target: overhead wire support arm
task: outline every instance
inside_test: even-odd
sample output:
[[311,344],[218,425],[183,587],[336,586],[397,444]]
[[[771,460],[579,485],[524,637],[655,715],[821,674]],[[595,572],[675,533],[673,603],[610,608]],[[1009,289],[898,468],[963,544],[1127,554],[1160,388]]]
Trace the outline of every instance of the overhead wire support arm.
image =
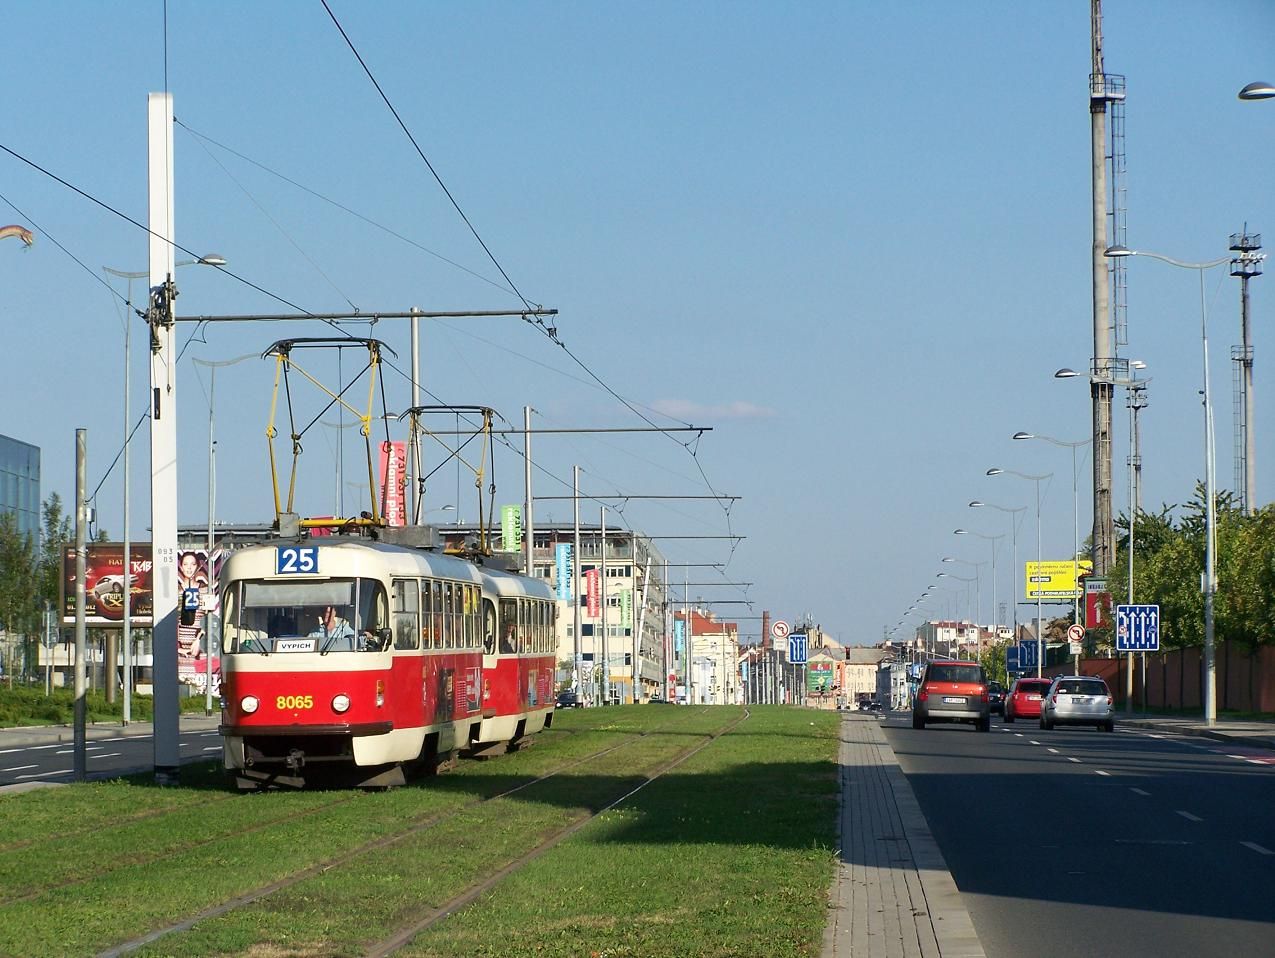
[[336,321],[346,320],[362,322],[371,322],[389,319],[435,318],[479,318],[502,317],[557,316],[558,309],[537,309],[517,310],[420,311],[387,311],[324,313],[296,312],[297,313],[178,316],[173,321],[180,323],[263,322],[305,320]]

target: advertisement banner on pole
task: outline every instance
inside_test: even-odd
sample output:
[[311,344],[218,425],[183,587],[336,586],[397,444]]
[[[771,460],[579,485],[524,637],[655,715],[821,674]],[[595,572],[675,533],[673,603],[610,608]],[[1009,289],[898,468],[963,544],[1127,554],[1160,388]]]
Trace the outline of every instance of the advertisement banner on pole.
[[381,509],[388,526],[405,526],[407,517],[405,489],[406,467],[406,443],[402,441],[383,441],[381,445],[379,470],[380,480]]
[[1089,629],[1107,628],[1112,625],[1112,606],[1113,602],[1111,593],[1106,590],[1106,580],[1090,576],[1085,579],[1084,588],[1085,614],[1085,627]]
[[674,620],[674,649],[675,655],[680,656],[683,652],[685,644],[685,622],[681,619]]
[[509,552],[516,552],[521,548],[522,540],[521,507],[516,505],[502,505],[501,512],[502,550]]
[[586,588],[587,615],[598,616],[600,612],[600,583],[601,579],[600,570],[593,568],[585,571],[584,575]]
[[1079,579],[1090,574],[1093,568],[1090,560],[1062,560],[1038,562],[1030,561],[1025,564],[1025,598],[1029,600],[1042,599],[1077,599],[1082,595]]
[[557,598],[562,601],[570,601],[572,597],[572,564],[571,559],[572,545],[564,543],[558,543],[555,548],[556,584]]
[[[129,553],[131,571],[127,587],[125,583],[122,543],[90,542],[86,549],[86,623],[88,627],[122,628],[126,590],[131,595],[130,624],[135,627],[148,628],[152,627],[152,548],[150,543],[131,543]],[[71,546],[64,549],[62,584],[62,625],[75,625],[75,548]]]
[[624,628],[632,628],[632,599],[633,593],[631,589],[625,589],[620,592],[620,625]]

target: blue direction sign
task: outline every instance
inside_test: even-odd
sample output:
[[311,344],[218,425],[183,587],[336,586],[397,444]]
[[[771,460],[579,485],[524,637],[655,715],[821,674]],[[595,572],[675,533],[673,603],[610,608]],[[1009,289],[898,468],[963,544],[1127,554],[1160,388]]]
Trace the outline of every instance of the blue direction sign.
[[788,637],[788,659],[791,664],[807,664],[808,648],[807,633],[791,633]]
[[1011,644],[1006,646],[1005,652],[1006,656],[1006,669],[1007,673],[1017,672],[1023,670],[1020,661],[1020,647],[1016,644]]
[[1159,606],[1154,604],[1133,605],[1117,605],[1116,610],[1116,651],[1159,651]]
[[1024,670],[1035,669],[1038,665],[1038,652],[1039,646],[1035,641],[1019,643],[1017,647],[1019,655],[1019,669]]

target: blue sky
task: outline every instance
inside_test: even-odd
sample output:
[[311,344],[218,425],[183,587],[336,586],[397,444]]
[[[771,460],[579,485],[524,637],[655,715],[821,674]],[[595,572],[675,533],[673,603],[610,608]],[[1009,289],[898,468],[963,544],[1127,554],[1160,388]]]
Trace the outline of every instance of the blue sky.
[[[958,525],[992,536],[1008,530],[1004,515],[965,507],[974,498],[1013,507],[1032,503],[1030,482],[983,475],[989,466],[1056,474],[1043,491],[1044,554],[1065,558],[1073,530],[1070,454],[1042,443],[1011,442],[1018,429],[1078,440],[1090,432],[1087,388],[1051,377],[1059,366],[1084,367],[1091,352],[1088,2],[357,4],[333,0],[331,7],[457,202],[524,296],[561,311],[556,323],[568,348],[626,400],[712,429],[690,453],[667,435],[551,436],[537,441],[538,493],[558,495],[578,463],[587,494],[705,495],[706,485],[741,498],[727,518],[713,502],[628,502],[622,521],[652,535],[746,535],[733,554],[721,540],[663,542],[671,563],[724,561],[755,606],[719,606],[720,613],[811,618],[851,645],[873,642],[933,580],[944,555],[987,561],[990,543],[951,534]],[[167,85],[175,97],[176,237],[189,250],[224,254],[234,272],[310,311],[515,308],[517,302],[373,89],[320,3],[172,3],[168,5]],[[1244,223],[1275,241],[1275,102],[1240,103],[1235,92],[1252,79],[1275,80],[1275,6],[1265,2],[1109,2],[1105,6],[1106,71],[1126,75],[1129,245],[1193,261],[1217,258]],[[140,231],[6,154],[0,157],[0,221],[35,228],[35,246],[0,240],[0,304],[9,341],[0,431],[43,447],[44,493],[73,494],[75,427],[89,428],[90,484],[99,483],[122,443],[122,319],[100,269],[145,270],[148,246]],[[146,219],[146,93],[165,88],[163,4],[12,3],[0,43],[10,64],[0,143],[141,222]],[[423,335],[422,384],[444,402],[490,404],[515,424],[529,403],[543,428],[642,424],[542,335],[517,319],[431,322]],[[1154,379],[1144,425],[1145,505],[1187,500],[1203,465],[1198,291],[1194,273],[1138,259],[1128,264],[1130,350]],[[273,369],[254,359],[217,372],[218,519],[266,522],[273,515],[264,437]],[[278,337],[326,334],[320,324],[219,326],[188,346],[179,370],[181,522],[207,520],[207,369],[191,363],[259,353]],[[1207,283],[1220,486],[1231,486],[1231,345],[1239,341],[1238,282],[1217,269]],[[181,269],[179,315],[275,311],[280,305],[207,267]],[[1274,398],[1265,373],[1271,276],[1254,281],[1259,501],[1272,498]],[[319,426],[307,440],[300,510],[328,514],[337,496],[334,428]],[[133,533],[145,535],[147,447],[134,443]],[[496,457],[497,502],[521,499],[521,462],[506,451]],[[117,468],[97,494],[102,525],[118,535],[122,489]],[[429,485],[427,508],[458,504],[455,472],[444,469]],[[1124,511],[1125,408],[1117,398],[1116,510]],[[144,328],[133,325],[134,411],[142,408]],[[374,329],[407,363],[407,325],[386,320]],[[1090,527],[1088,454],[1081,463],[1080,534]],[[359,219],[261,170],[263,165],[359,213]],[[1012,587],[1008,537],[997,558],[1002,602]],[[391,408],[407,405],[407,383],[395,372],[386,380]],[[741,588],[693,586],[703,598],[740,599]],[[934,611],[964,615],[967,601],[956,591]],[[569,519],[569,503],[544,503],[540,518]],[[1019,530],[1019,557],[1034,549],[1034,522]],[[989,569],[983,568],[983,620],[991,617]],[[474,494],[462,488],[461,517],[473,519]],[[356,482],[358,460],[347,454],[342,481]]]

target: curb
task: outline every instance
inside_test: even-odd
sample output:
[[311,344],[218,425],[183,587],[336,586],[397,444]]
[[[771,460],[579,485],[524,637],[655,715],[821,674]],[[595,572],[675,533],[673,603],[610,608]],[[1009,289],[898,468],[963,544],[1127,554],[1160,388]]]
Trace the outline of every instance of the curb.
[[1275,751],[1275,734],[1271,737],[1249,736],[1186,724],[1175,724],[1142,719],[1123,719],[1117,718],[1117,722],[1128,727],[1171,732],[1190,736],[1207,738],[1215,741],[1242,744]]

